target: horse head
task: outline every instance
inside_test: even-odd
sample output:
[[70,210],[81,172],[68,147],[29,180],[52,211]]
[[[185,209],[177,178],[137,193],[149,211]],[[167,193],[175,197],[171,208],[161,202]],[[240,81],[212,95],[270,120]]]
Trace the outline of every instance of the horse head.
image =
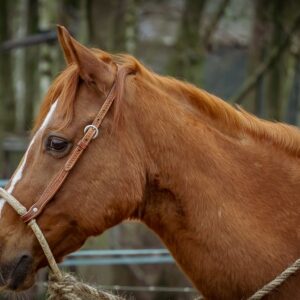
[[[61,261],[64,256],[80,247],[89,236],[100,234],[105,230],[132,216],[141,202],[145,183],[145,172],[143,144],[139,138],[138,130],[132,126],[132,119],[129,112],[126,112],[125,105],[122,109],[122,120],[116,118],[119,101],[131,94],[134,87],[131,82],[134,75],[131,70],[125,72],[126,76],[118,80],[118,74],[127,66],[119,66],[108,53],[89,49],[82,45],[70,36],[65,28],[58,27],[59,40],[68,66],[58,77],[49,90],[41,107],[30,144],[20,164],[8,184],[6,189],[28,208],[32,206],[49,186],[49,182],[58,174],[83,136],[85,127],[91,124],[113,88],[116,96],[112,109],[107,112],[97,134],[85,152],[75,165],[66,179],[39,216],[37,220],[57,260]],[[0,265],[2,276],[2,284],[13,290],[23,289],[33,285],[35,272],[46,264],[45,257],[32,232],[9,205],[2,198],[1,203],[0,231],[1,249]],[[127,125],[132,127],[129,131]]]

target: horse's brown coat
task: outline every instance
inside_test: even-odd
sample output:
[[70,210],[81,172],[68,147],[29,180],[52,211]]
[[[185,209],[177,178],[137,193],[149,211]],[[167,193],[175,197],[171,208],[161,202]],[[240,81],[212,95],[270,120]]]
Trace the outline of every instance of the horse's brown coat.
[[[118,98],[113,111],[109,113],[103,124],[100,137],[93,142],[61,189],[38,220],[55,255],[58,259],[81,246],[88,236],[96,235],[126,219],[136,219],[143,222],[159,235],[180,266],[198,289],[209,299],[237,299],[246,298],[279,273],[300,256],[299,196],[300,192],[300,133],[296,128],[283,124],[263,121],[241,110],[237,110],[218,98],[189,84],[154,74],[130,56],[112,56],[101,51],[89,50],[70,38],[67,32],[61,30],[60,39],[67,61],[71,63],[52,85],[37,119],[36,129],[40,126],[52,103],[59,98],[57,111],[44,132],[38,136],[29,154],[24,176],[12,193],[28,208],[44,189],[49,179],[62,165],[66,157],[58,159],[46,153],[43,145],[48,135],[54,133],[67,138],[74,143],[81,137],[83,128],[91,121],[103,102],[115,75],[114,63],[133,69],[136,73],[127,77],[124,96]],[[1,264],[5,263],[25,249],[34,253],[35,260],[33,271],[44,265],[45,261],[37,243],[31,233],[6,204],[0,220]],[[296,299],[300,297],[299,274],[290,279],[279,290],[272,293],[271,299]],[[90,63],[96,59],[103,67],[101,72]],[[29,274],[24,286],[31,284],[32,280]]]

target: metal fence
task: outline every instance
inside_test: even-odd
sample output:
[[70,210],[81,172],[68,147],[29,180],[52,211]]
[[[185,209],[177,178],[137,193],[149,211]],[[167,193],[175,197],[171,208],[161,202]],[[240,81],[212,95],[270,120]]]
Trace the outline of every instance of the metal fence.
[[0,179],[0,187],[3,187],[7,184],[8,180],[2,179]]
[[[63,267],[76,266],[99,266],[132,265],[164,264],[173,264],[175,261],[167,249],[109,249],[105,250],[81,250],[69,255],[60,265]],[[110,290],[132,292],[148,292],[171,293],[179,293],[196,295],[198,293],[194,288],[186,286],[178,287],[154,286],[142,286],[106,285],[101,285],[100,288]]]
[[166,249],[111,249],[107,250],[82,250],[74,253],[68,256],[65,261],[60,265],[65,266],[93,266],[116,265],[131,265],[136,264],[140,265],[145,264],[163,264],[174,263],[174,259],[172,257]]

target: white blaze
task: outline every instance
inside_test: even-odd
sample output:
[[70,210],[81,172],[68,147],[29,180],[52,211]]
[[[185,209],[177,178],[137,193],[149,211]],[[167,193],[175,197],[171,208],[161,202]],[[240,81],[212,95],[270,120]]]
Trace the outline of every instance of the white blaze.
[[[57,99],[51,106],[48,113],[43,122],[41,126],[36,133],[32,139],[29,145],[20,165],[14,175],[12,179],[11,177],[11,182],[9,187],[7,191],[11,194],[15,187],[17,183],[21,180],[26,163],[28,155],[28,154],[38,135],[40,133],[43,131],[50,121],[53,114],[56,108],[57,104]],[[0,198],[0,215],[1,217],[1,212],[5,203],[5,199]]]

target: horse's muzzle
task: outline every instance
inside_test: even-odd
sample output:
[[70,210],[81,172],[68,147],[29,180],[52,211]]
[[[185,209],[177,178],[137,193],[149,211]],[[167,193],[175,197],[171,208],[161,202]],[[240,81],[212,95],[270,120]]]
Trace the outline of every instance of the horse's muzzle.
[[20,256],[11,262],[1,266],[1,279],[0,281],[2,286],[6,286],[7,289],[14,290],[23,289],[23,284],[26,279],[28,274],[31,273],[32,269],[33,259],[31,255],[27,253],[22,253]]

